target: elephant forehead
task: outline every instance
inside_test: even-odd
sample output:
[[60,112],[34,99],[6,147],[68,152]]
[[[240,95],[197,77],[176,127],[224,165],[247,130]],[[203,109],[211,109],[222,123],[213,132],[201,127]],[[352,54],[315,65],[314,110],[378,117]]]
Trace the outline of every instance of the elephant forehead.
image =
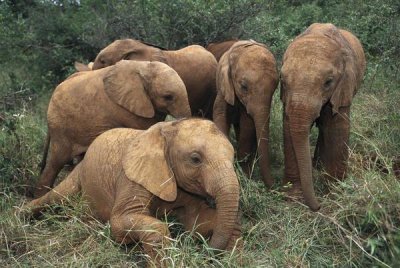
[[330,75],[334,75],[336,69],[332,61],[332,60],[315,56],[315,55],[310,54],[303,57],[294,57],[286,59],[282,67],[282,77],[289,82],[292,80],[298,80],[303,78],[310,81],[311,80],[316,79]]
[[286,53],[285,57],[293,57],[302,58],[309,55],[313,55],[316,57],[325,57],[330,58],[338,52],[340,52],[340,48],[338,44],[334,41],[326,36],[321,36],[317,35],[315,36],[308,36],[302,37],[294,41],[289,47]]
[[226,147],[233,150],[233,148],[230,143],[222,133],[213,122],[207,120],[197,119],[191,119],[182,121],[178,131],[177,136],[178,140],[182,140],[186,144],[205,148],[211,147],[215,148],[220,146],[221,147]]

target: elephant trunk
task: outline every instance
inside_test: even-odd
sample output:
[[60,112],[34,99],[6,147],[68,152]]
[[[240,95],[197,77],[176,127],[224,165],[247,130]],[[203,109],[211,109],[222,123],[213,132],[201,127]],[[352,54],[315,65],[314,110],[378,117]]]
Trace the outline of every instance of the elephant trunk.
[[269,117],[270,115],[268,110],[264,107],[264,109],[253,114],[252,115],[255,124],[257,141],[257,147],[259,162],[260,169],[262,177],[264,182],[267,187],[271,187],[274,183],[270,171],[269,148]]
[[170,114],[177,119],[183,118],[187,118],[191,117],[191,110],[188,102],[187,102],[183,104],[179,103],[179,105],[175,105],[175,107],[169,111]]
[[[284,131],[288,131],[291,133],[289,135],[292,141],[294,151],[297,164],[299,170],[301,186],[305,202],[310,208],[311,210],[316,211],[320,209],[320,205],[316,198],[313,184],[312,175],[312,167],[310,151],[309,139],[310,127],[313,122],[315,118],[311,113],[304,113],[304,111],[294,111],[289,114],[289,129],[285,129]],[[303,115],[307,114],[307,116]]]
[[239,205],[239,184],[231,162],[223,167],[219,166],[212,171],[214,174],[209,181],[210,183],[205,187],[209,195],[215,198],[216,206],[216,225],[209,245],[214,248],[224,250],[227,246],[237,221]]

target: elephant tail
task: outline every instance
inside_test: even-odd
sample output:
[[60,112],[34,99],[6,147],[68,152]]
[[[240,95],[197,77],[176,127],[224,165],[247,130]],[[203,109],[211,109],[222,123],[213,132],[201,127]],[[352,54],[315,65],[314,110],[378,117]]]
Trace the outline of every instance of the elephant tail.
[[39,164],[40,170],[40,174],[42,174],[45,167],[48,153],[50,141],[50,136],[49,132],[47,132],[46,139],[44,147],[44,149],[41,163]]

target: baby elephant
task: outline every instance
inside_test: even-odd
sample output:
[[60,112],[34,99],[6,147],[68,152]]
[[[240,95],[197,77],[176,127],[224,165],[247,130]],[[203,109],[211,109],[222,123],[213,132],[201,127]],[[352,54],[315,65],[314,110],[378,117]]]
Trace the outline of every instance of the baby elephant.
[[[186,230],[191,230],[199,224],[197,231],[205,237],[211,237],[210,246],[219,249],[227,249],[232,247],[241,234],[238,221],[239,185],[233,166],[234,151],[232,145],[211,121],[200,119],[185,119],[178,121],[157,123],[146,131],[121,128],[110,130],[101,135],[92,143],[83,159],[64,181],[44,196],[27,204],[25,208],[31,210],[35,214],[39,213],[46,204],[60,203],[71,195],[81,191],[96,217],[103,221],[110,221],[112,235],[118,243],[129,243],[133,241],[141,241],[144,250],[157,262],[156,249],[168,242],[169,232],[167,225],[156,217],[170,212],[184,224]],[[207,206],[205,201],[206,197],[215,198],[216,209]]]
[[[138,129],[146,129],[159,121],[163,121],[168,113],[176,117],[190,117],[191,115],[186,89],[184,84],[176,72],[167,65],[159,62],[121,61],[115,65],[99,70],[75,73],[57,87],[54,92],[49,104],[47,116],[48,124],[48,132],[47,141],[42,163],[42,173],[35,192],[35,198],[43,195],[52,186],[57,175],[64,165],[77,156],[83,154],[94,139],[102,133],[110,129],[120,127],[128,127]],[[46,163],[47,152],[51,153]]]
[[244,160],[246,156],[251,155],[258,151],[260,170],[264,182],[268,187],[272,186],[274,182],[271,176],[270,171],[268,150],[269,142],[269,120],[272,97],[277,86],[279,77],[277,71],[275,59],[273,55],[265,45],[251,40],[235,42],[230,49],[224,53],[219,62],[217,70],[217,95],[214,106],[213,120],[227,136],[232,123],[235,127],[238,143],[238,157],[241,161],[244,171],[249,175],[252,168],[252,161],[251,156]]
[[281,98],[284,105],[284,131],[285,183],[290,182],[293,186],[290,194],[296,194],[302,190],[306,204],[314,211],[319,209],[320,205],[315,196],[312,178],[312,166],[309,137],[311,127],[315,121],[319,129],[318,139],[314,155],[314,164],[322,164],[329,176],[340,179],[345,176],[348,156],[348,145],[350,130],[350,109],[353,98],[361,84],[366,65],[364,53],[361,43],[352,33],[329,24],[314,23],[293,41],[285,52],[281,72]]

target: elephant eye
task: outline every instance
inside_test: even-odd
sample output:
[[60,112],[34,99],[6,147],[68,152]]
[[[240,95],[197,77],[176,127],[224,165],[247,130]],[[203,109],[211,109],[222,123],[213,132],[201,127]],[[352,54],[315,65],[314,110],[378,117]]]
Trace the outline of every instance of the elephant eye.
[[324,88],[327,89],[329,89],[333,82],[333,78],[329,78],[325,81],[324,86]]
[[165,95],[163,97],[165,101],[172,101],[173,99],[173,95],[169,94]]
[[193,152],[190,156],[191,163],[195,165],[199,165],[203,162],[202,161],[200,154],[196,152]]
[[248,90],[248,87],[246,83],[241,83],[241,90],[245,92],[249,91]]

